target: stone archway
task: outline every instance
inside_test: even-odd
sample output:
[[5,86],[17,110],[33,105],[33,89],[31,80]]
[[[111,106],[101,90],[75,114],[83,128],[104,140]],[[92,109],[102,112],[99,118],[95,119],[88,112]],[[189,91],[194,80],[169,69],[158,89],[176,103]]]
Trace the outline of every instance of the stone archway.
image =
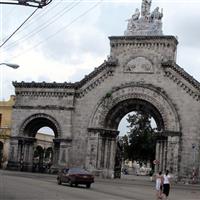
[[[14,160],[15,158],[15,163],[11,162],[10,162],[8,167],[11,168],[16,167],[21,170],[24,171],[32,171],[34,166],[33,167],[34,153],[34,147],[36,144],[37,138],[36,140],[36,135],[39,129],[43,127],[48,127],[52,129],[54,133],[55,139],[53,139],[53,143],[54,143],[52,152],[54,153],[53,158],[53,164],[52,162],[53,167],[58,165],[59,155],[60,144],[61,130],[59,123],[51,116],[44,113],[37,113],[26,118],[22,123],[19,129],[19,133],[18,136],[12,137],[11,148],[12,149],[14,150],[9,153],[16,153],[16,157],[9,156]],[[42,158],[40,160],[44,158],[42,156]]]
[[50,127],[53,131],[55,135],[56,138],[60,138],[61,136],[61,129],[58,122],[52,117],[49,115],[42,113],[37,113],[39,114],[35,114],[29,117],[25,120],[24,121],[21,126],[19,130],[19,135],[22,136],[35,137],[35,135],[39,129],[45,126]]
[[140,110],[151,113],[157,124],[161,140],[158,141],[156,148],[156,157],[160,162],[160,164],[156,170],[163,170],[169,167],[172,172],[176,175],[178,175],[178,158],[180,138],[180,128],[179,117],[173,104],[161,89],[152,85],[143,85],[132,83],[130,84],[125,84],[119,87],[113,89],[104,96],[98,104],[93,113],[89,124],[88,133],[89,137],[88,142],[87,165],[91,166],[100,170],[103,174],[103,176],[110,177],[113,175],[114,162],[116,145],[116,137],[118,133],[117,129],[120,121],[126,113],[136,110]]

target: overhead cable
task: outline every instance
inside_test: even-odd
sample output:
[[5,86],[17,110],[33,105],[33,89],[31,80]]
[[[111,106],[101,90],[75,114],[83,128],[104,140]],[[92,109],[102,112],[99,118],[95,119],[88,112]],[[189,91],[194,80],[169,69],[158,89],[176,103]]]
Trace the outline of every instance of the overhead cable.
[[[60,10],[59,14],[55,14],[52,18],[52,19],[49,23],[42,25],[44,26],[39,27],[31,32],[30,32],[24,36],[15,41],[3,49],[9,49],[14,46],[15,46],[15,45],[18,41],[22,41],[26,40],[31,37],[38,34],[40,32],[46,28],[50,25],[57,21],[60,18],[65,14],[71,10],[79,4],[80,4],[81,0],[80,0],[76,3],[74,4],[72,1],[72,3],[71,3],[65,7],[64,8],[63,10],[62,8],[62,13]],[[72,7],[69,6],[72,4],[73,4],[75,5],[70,6]],[[66,11],[66,7],[67,8],[69,9],[67,9]],[[69,7],[71,8],[68,8],[68,7]]]
[[0,48],[7,43],[5,42],[8,42],[10,38],[11,39],[12,36],[25,24],[35,13],[39,8],[37,8],[33,11],[35,12],[31,12],[33,13],[20,25],[8,38],[0,45]]
[[50,35],[44,40],[29,48],[25,50],[23,54],[19,54],[15,56],[12,57],[12,59],[13,59],[22,55],[23,55],[29,51],[41,45],[45,42],[59,33],[64,30],[68,28],[74,23],[82,17],[88,13],[100,4],[103,0],[98,1],[95,5],[94,5],[88,9],[84,12],[69,23],[65,26],[61,28],[52,34]]

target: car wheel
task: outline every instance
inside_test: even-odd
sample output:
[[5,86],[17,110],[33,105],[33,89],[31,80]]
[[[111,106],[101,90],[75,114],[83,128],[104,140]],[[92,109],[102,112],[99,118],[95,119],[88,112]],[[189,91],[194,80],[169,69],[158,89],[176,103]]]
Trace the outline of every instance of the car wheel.
[[61,179],[59,177],[57,180],[58,185],[61,185],[62,183]]
[[70,181],[69,179],[69,184],[72,188],[73,184],[71,180]]
[[89,184],[86,185],[87,188],[90,188],[91,186],[90,182]]
[[76,187],[79,185],[76,183],[75,186]]

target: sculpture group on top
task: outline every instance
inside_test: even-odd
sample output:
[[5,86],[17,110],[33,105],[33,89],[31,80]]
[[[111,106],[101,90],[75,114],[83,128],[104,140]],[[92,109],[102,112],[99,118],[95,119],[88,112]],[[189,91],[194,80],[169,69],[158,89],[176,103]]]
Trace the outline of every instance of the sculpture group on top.
[[162,8],[160,13],[159,8],[160,7],[156,7],[151,13],[151,8],[152,0],[142,0],[141,13],[140,12],[138,8],[136,8],[135,12],[130,19],[127,20],[128,22],[127,30],[124,32],[125,36],[138,35],[162,35],[162,22],[163,12]]

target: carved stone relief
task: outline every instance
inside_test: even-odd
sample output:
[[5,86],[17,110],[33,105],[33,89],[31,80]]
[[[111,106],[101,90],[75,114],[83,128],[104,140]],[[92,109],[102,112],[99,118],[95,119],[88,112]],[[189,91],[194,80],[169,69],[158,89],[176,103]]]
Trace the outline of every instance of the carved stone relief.
[[154,73],[153,67],[151,62],[147,59],[143,57],[137,57],[135,58],[130,60],[125,64],[124,68],[124,72],[133,73]]

